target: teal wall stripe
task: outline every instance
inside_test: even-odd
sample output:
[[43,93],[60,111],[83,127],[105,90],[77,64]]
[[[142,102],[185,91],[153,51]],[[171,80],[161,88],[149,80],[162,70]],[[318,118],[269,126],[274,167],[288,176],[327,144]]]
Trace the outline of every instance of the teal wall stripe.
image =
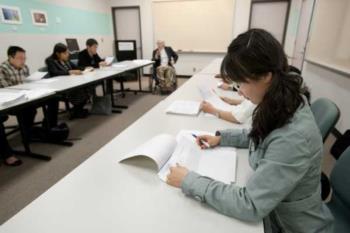
[[[0,0],[0,5],[16,6],[20,8],[22,17],[22,24],[17,25],[13,24],[7,24],[0,22],[0,32],[12,33],[35,34],[52,34],[61,35],[59,34],[90,35],[94,34],[101,35],[112,35],[112,20],[111,13],[104,13],[91,11],[56,5],[36,0]],[[31,9],[46,11],[48,16],[48,26],[37,26],[32,24]],[[57,16],[61,19],[61,23],[56,23]],[[16,27],[16,32],[12,29]]]

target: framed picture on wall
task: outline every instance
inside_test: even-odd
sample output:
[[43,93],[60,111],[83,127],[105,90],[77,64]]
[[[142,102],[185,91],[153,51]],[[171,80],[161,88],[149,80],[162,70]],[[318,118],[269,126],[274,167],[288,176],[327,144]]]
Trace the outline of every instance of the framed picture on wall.
[[47,13],[45,11],[37,10],[31,10],[32,20],[34,25],[41,26],[48,26],[48,20]]
[[13,24],[22,24],[22,21],[21,12],[19,8],[14,6],[10,6],[0,5],[0,13],[1,21],[2,23]]

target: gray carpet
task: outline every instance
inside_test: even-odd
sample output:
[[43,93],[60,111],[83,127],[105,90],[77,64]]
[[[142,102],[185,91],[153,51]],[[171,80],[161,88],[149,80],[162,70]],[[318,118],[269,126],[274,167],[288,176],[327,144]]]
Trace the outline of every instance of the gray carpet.
[[[69,121],[67,115],[61,115],[60,120],[67,122],[70,128],[70,138],[82,138],[78,141],[74,141],[74,147],[68,147],[49,144],[37,143],[31,144],[32,151],[52,156],[52,160],[48,162],[41,161],[30,158],[22,157],[24,164],[19,167],[8,167],[1,164],[0,169],[0,225],[6,221],[35,199],[62,178],[88,158],[150,109],[167,96],[164,96],[140,93],[136,95],[132,93],[127,93],[125,98],[117,98],[119,104],[126,104],[130,107],[121,114],[113,114],[109,116],[104,116],[92,115],[85,119],[82,119]],[[13,148],[21,149],[20,135],[16,134],[9,137],[9,141]],[[6,122],[6,125],[16,123],[16,119],[12,118]],[[126,86],[136,88],[138,83],[127,83]],[[37,121],[43,117],[40,111],[37,115]],[[179,79],[179,86],[187,80],[185,79]],[[146,79],[142,87],[147,87]]]

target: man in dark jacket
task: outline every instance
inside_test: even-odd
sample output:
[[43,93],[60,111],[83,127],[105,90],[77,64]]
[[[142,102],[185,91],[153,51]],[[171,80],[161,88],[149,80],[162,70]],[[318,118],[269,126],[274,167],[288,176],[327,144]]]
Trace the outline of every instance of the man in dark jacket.
[[78,65],[81,69],[85,69],[87,67],[99,68],[101,66],[105,66],[106,64],[104,60],[100,58],[101,57],[97,54],[98,42],[94,39],[91,38],[86,41],[86,49],[83,50],[79,53],[78,58]]

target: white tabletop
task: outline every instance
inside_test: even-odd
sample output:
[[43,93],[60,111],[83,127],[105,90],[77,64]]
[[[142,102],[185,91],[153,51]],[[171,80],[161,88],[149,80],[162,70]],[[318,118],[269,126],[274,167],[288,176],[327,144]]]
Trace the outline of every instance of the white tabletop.
[[223,58],[216,58],[216,59],[203,69],[199,72],[202,74],[220,74],[220,69]]
[[[202,115],[191,117],[165,114],[165,110],[173,100],[200,100],[200,95],[197,89],[197,85],[204,82],[214,86],[217,82],[211,75],[197,74],[166,99],[158,104],[78,167],[4,224],[0,228],[0,232],[13,233],[27,233],[48,232],[52,233],[73,232],[93,233],[98,232],[116,232],[175,233],[198,232],[203,233],[224,232],[233,232],[248,233],[263,232],[263,223],[247,223],[220,214],[203,204],[191,198],[186,197],[181,191],[162,182],[157,175],[156,166],[148,160],[140,159],[133,160],[122,164],[117,162],[120,157],[152,137],[161,133],[168,133],[175,136],[180,129],[192,129],[210,131],[239,126],[214,118]],[[247,157],[247,150],[238,149],[237,185],[244,185],[251,173]]]
[[[27,104],[37,100],[45,98],[51,96],[55,95],[55,92],[53,91],[47,91],[47,92],[40,95],[41,96],[35,95],[37,96],[32,95],[25,98],[19,100],[15,102],[5,105],[0,105],[0,111],[8,110],[18,106],[21,105]],[[3,93],[16,93],[23,92],[23,90],[14,89],[8,88],[0,88],[0,92]]]
[[52,78],[29,82],[22,84],[9,87],[11,89],[33,90],[34,89],[48,89],[53,90],[58,92],[67,90],[84,85],[94,82],[102,80],[112,76],[117,75],[126,71],[144,67],[148,65],[153,64],[153,62],[148,60],[143,60],[138,62],[130,61],[125,61],[114,64],[122,66],[121,68],[108,67],[100,69],[96,69],[93,71],[85,74],[79,75],[73,75],[57,76]]

